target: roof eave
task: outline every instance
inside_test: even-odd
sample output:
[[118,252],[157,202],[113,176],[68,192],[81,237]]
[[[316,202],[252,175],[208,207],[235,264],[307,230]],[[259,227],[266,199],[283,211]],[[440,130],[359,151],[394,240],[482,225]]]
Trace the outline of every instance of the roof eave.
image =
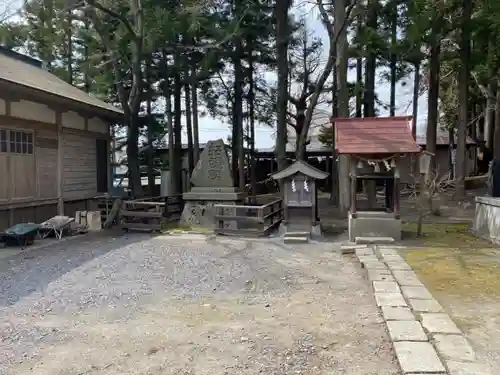
[[120,122],[124,121],[124,115],[122,111],[118,109],[109,109],[92,105],[82,102],[73,100],[59,95],[34,88],[18,84],[14,82],[0,78],[0,86],[6,90],[7,92],[16,94],[23,99],[37,101],[47,105],[61,105],[69,110],[79,110],[93,117],[98,117],[115,122]]

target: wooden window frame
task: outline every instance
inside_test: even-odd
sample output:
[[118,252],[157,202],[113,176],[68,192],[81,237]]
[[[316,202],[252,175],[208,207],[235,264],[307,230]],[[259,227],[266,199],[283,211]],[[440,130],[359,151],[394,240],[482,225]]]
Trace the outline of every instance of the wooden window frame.
[[0,153],[4,154],[8,154],[28,156],[35,156],[35,135],[33,130],[19,129],[3,128],[3,126],[0,130]]

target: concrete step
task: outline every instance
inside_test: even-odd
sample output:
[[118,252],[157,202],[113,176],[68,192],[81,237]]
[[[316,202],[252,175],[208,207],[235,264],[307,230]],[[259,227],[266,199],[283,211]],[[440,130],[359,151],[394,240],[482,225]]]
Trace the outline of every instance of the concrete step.
[[284,243],[309,243],[309,237],[297,236],[296,237],[292,236],[288,236],[284,237]]
[[393,244],[395,241],[395,239],[391,237],[356,237],[354,242],[358,245],[365,244]]

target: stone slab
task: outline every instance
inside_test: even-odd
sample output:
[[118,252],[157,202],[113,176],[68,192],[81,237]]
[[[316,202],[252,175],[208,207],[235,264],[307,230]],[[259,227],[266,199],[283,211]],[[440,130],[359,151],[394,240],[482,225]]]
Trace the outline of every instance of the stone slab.
[[341,253],[344,254],[370,255],[373,254],[373,251],[365,245],[346,244],[342,244],[344,245],[341,245]]
[[382,255],[382,257],[385,262],[394,263],[401,263],[405,262],[403,258],[399,255]]
[[401,288],[404,296],[409,299],[431,299],[433,298],[429,291],[428,291],[426,287],[422,286],[402,286]]
[[361,261],[361,264],[362,268],[370,269],[387,270],[388,270],[387,266],[383,263],[379,261]]
[[394,347],[399,364],[404,374],[424,374],[428,373],[437,374],[444,374],[446,371],[437,354],[433,346],[428,342],[413,342],[402,341],[393,343]]
[[491,368],[490,370],[489,366],[483,363],[472,363],[453,361],[445,361],[448,368],[450,375],[492,375]]
[[447,314],[443,313],[421,313],[421,319],[422,325],[426,330],[428,332],[432,334],[442,333],[443,334],[461,334],[460,330]]
[[396,270],[392,272],[392,273],[395,278],[401,286],[424,286],[413,271],[404,271]]
[[471,362],[476,360],[476,356],[473,349],[466,338],[462,335],[449,335],[437,334],[433,336],[434,343],[438,353],[440,354],[442,358],[459,361]]
[[386,293],[399,293],[401,292],[399,286],[396,282],[386,281],[373,281],[373,288],[375,292]]
[[391,256],[399,256],[399,254],[397,250],[395,249],[379,248],[378,250],[380,254],[382,257]]
[[393,342],[402,341],[428,341],[427,335],[425,333],[419,321],[387,321],[386,323],[388,328],[389,334]]
[[395,281],[394,277],[392,275],[389,270],[383,269],[368,269],[367,273],[368,275],[368,279],[371,281]]
[[355,240],[356,244],[389,244],[395,242],[394,238],[390,237],[355,237]]
[[367,246],[368,245],[357,245],[361,247],[354,250],[357,256],[370,255],[374,255],[374,252],[372,248]]
[[403,307],[407,307],[407,305],[401,293],[375,293],[375,297],[377,304],[377,306],[382,307],[382,306]]
[[415,317],[409,308],[403,307],[382,306],[381,308],[383,317],[386,322],[394,320],[399,321],[411,321],[415,320]]
[[373,254],[369,254],[371,255],[357,255],[358,260],[362,263],[370,263],[379,262],[379,259]]
[[387,266],[392,270],[406,270],[411,271],[412,269],[406,262],[402,261],[386,261]]
[[413,311],[417,312],[438,313],[443,311],[443,307],[434,299],[433,298],[429,299],[417,299],[409,298],[408,301]]

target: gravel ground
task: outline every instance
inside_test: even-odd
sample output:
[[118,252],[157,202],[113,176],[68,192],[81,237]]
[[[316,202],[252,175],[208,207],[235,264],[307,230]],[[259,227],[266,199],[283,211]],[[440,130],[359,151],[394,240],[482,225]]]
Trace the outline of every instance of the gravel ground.
[[291,248],[277,242],[256,240],[212,239],[202,236],[167,236],[132,235],[115,237],[88,237],[0,259],[0,374],[75,375],[175,374],[182,375],[229,374],[233,375],[268,374],[278,375],[301,374],[395,375],[399,373],[387,335],[367,283],[353,261],[331,252],[332,244],[316,244]]

